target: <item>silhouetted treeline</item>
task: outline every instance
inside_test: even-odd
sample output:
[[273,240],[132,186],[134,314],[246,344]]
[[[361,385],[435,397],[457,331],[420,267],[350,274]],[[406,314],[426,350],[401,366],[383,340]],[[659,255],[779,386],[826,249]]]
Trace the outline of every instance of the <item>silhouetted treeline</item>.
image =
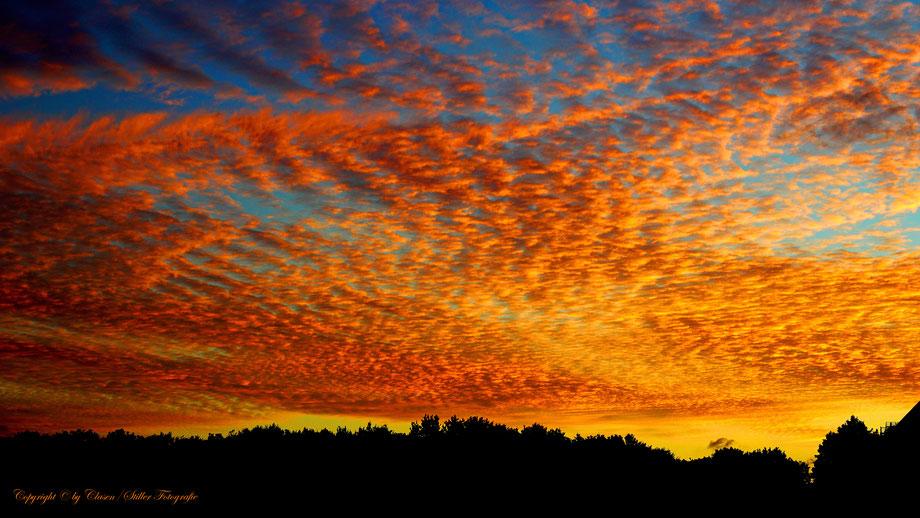
[[169,433],[141,436],[121,429],[102,435],[86,429],[47,434],[27,431],[0,438],[6,506],[24,507],[9,496],[13,487],[29,490],[67,489],[111,491],[166,488],[178,493],[195,492],[201,499],[187,507],[217,507],[229,509],[302,498],[314,505],[379,507],[425,504],[504,502],[504,506],[562,505],[567,506],[636,503],[652,508],[713,498],[730,509],[728,502],[793,503],[848,505],[894,492],[910,494],[917,488],[919,459],[915,430],[905,425],[880,433],[853,417],[824,438],[811,474],[806,464],[792,459],[777,448],[747,452],[725,447],[702,459],[682,460],[666,449],[652,447],[630,435],[567,436],[560,430],[536,424],[518,429],[477,417],[441,419],[427,415],[403,434],[373,423],[355,430],[285,430],[273,424],[201,437],[176,437]]
[[920,433],[906,422],[884,432],[870,429],[858,418],[852,416],[835,431],[829,432],[819,446],[813,469],[814,486],[818,494],[846,495],[887,494],[894,496],[904,496],[915,493],[920,485]]
[[427,415],[404,433],[371,424],[355,430],[285,430],[273,424],[202,437],[177,437],[165,432],[145,437],[118,429],[103,436],[84,429],[47,435],[24,431],[0,440],[3,457],[15,468],[6,473],[5,487],[96,487],[117,489],[167,487],[176,491],[198,491],[202,505],[231,506],[256,503],[264,495],[295,491],[317,502],[342,503],[358,497],[385,506],[410,499],[415,502],[515,500],[581,503],[615,498],[631,500],[712,494],[803,496],[809,488],[808,467],[775,448],[746,452],[730,448],[718,450],[709,457],[689,461],[678,459],[668,450],[649,446],[632,435],[599,435],[567,437],[560,429],[550,429],[538,424],[517,429],[479,417],[441,419]]

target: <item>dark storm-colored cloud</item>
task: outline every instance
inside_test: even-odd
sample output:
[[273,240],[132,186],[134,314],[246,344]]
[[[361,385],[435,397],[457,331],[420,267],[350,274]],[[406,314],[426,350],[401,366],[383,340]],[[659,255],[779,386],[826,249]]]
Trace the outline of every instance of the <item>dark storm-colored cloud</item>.
[[155,47],[159,46],[134,30],[129,20],[111,13],[101,24],[106,36],[111,39],[114,45],[129,52],[144,65],[154,72],[164,74],[180,84],[197,88],[210,88],[215,86],[215,82],[197,66],[182,63],[178,60],[159,51]]
[[227,17],[221,16],[220,7],[211,6],[202,13],[197,13],[178,4],[168,3],[159,3],[146,6],[151,15],[170,28],[200,44],[207,55],[218,62],[243,75],[252,83],[259,86],[291,94],[308,94],[309,90],[285,71],[271,66],[259,54],[244,48],[241,44],[228,37],[226,31],[222,34],[210,24],[205,16],[215,16],[219,19]]
[[709,442],[707,449],[711,450],[715,450],[723,448],[730,448],[735,441],[732,439],[721,437],[717,439]]
[[4,96],[37,93],[42,90],[63,91],[83,88],[97,81],[103,81],[119,87],[129,87],[136,84],[136,78],[121,65],[104,53],[99,47],[97,39],[86,29],[88,22],[86,14],[79,5],[68,2],[7,3],[0,7],[0,18],[5,36],[0,43],[0,87]]

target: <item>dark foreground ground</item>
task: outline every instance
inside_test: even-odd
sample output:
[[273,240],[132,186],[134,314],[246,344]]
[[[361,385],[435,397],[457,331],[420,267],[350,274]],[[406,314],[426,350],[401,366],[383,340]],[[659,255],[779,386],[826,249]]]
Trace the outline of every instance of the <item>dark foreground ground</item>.
[[901,453],[899,464],[878,465],[878,450],[855,464],[824,465],[825,483],[814,482],[806,464],[789,459],[780,449],[745,452],[729,448],[716,451],[711,457],[689,461],[677,459],[669,451],[649,446],[630,436],[567,438],[559,431],[532,427],[519,431],[472,418],[451,426],[428,422],[429,428],[415,427],[410,434],[397,434],[379,426],[353,432],[289,432],[273,427],[257,428],[227,437],[179,440],[168,435],[140,437],[118,431],[103,437],[82,430],[49,436],[28,433],[0,439],[3,466],[3,515],[44,514],[51,512],[111,513],[128,516],[140,513],[209,515],[213,511],[262,511],[296,506],[299,516],[401,510],[413,514],[482,514],[554,511],[568,515],[597,514],[598,509],[606,515],[634,514],[624,510],[667,511],[683,508],[712,508],[739,515],[754,509],[795,510],[795,514],[864,505],[868,508],[918,492],[916,453]]

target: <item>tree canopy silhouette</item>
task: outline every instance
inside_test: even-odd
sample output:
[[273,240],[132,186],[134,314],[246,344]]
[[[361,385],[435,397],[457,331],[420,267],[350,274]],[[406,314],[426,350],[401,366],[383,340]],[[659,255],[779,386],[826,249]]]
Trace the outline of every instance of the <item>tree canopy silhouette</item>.
[[847,421],[838,427],[836,431],[829,432],[819,446],[813,472],[816,487],[823,490],[853,490],[874,486],[882,467],[882,441],[878,431],[871,430],[858,418],[851,416]]

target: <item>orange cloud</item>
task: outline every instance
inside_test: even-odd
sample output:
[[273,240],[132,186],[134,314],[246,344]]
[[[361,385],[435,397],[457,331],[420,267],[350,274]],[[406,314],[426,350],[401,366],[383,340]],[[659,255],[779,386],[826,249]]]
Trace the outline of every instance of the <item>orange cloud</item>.
[[[109,57],[92,36],[117,37],[114,27],[80,22],[81,56],[48,75],[44,46],[5,49],[21,59],[0,70],[7,98],[83,88],[137,89],[153,73],[158,84],[180,83],[206,95],[218,69],[237,78],[206,103],[184,113],[167,107],[130,113],[89,110],[78,116],[11,112],[0,123],[0,347],[6,356],[0,412],[13,427],[108,426],[131,414],[139,422],[187,425],[294,413],[367,415],[406,420],[426,412],[486,414],[496,419],[546,418],[598,428],[637,415],[652,433],[667,436],[666,423],[692,422],[700,450],[714,437],[814,439],[822,427],[795,409],[804,400],[830,415],[837,402],[872,401],[888,409],[917,390],[916,259],[917,158],[916,13],[908,9],[824,13],[818,2],[799,5],[685,2],[667,8],[568,2],[507,17],[478,5],[462,12],[473,18],[428,33],[425,23],[458,11],[446,6],[344,5],[302,9],[292,4],[261,12],[252,32],[239,28],[247,14],[225,5],[214,20],[173,5],[137,9],[147,22],[173,27],[176,51],[169,62],[138,47]],[[146,42],[151,35],[131,25],[132,14],[114,13]],[[23,34],[42,33],[22,18],[15,21]],[[731,423],[724,433],[710,428],[706,420]]]

